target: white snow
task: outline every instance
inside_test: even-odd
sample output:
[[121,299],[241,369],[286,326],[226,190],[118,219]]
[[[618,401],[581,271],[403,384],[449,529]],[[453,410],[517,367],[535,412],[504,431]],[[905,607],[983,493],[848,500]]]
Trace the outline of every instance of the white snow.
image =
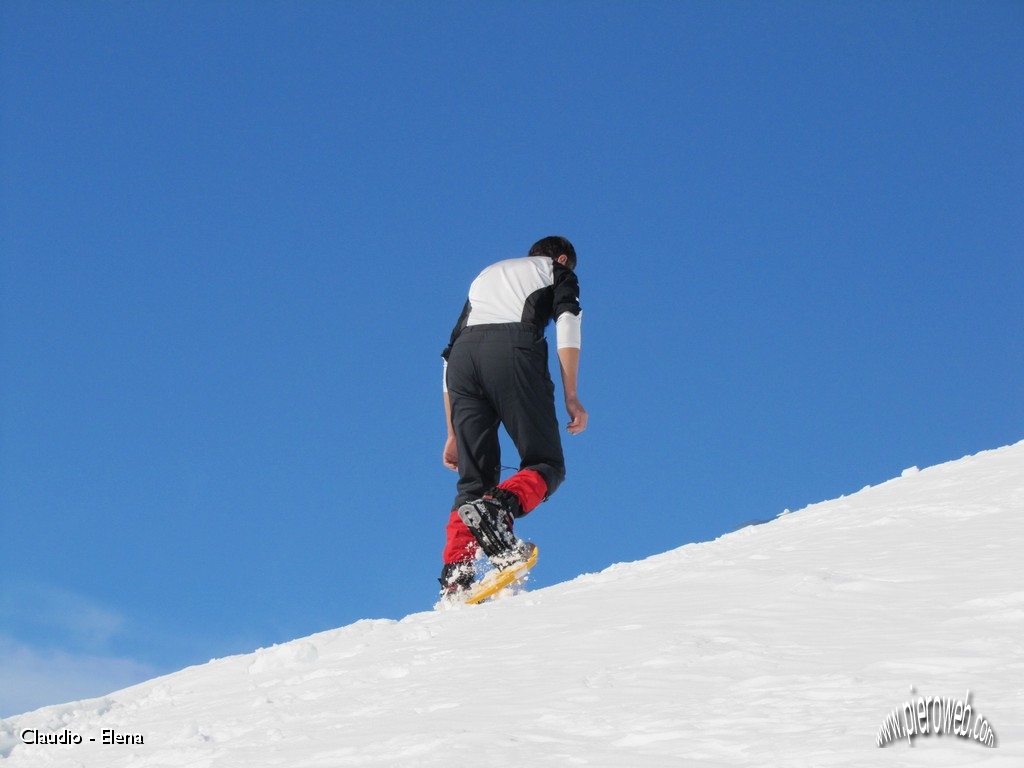
[[[6,766],[249,768],[264,766],[775,766],[860,766],[884,761],[902,766],[1024,766],[1024,447],[1022,443],[917,472],[729,535],[483,606],[416,614],[398,622],[369,620],[249,654],[212,661],[94,700],[50,707],[0,721],[0,756]],[[994,750],[967,736],[935,735],[935,697],[971,706],[969,727],[995,732]],[[915,723],[919,700],[932,731],[912,737],[899,736],[880,754],[875,739],[891,712]],[[101,745],[104,731],[142,738],[142,744]],[[24,744],[38,738],[82,738],[81,744]]]

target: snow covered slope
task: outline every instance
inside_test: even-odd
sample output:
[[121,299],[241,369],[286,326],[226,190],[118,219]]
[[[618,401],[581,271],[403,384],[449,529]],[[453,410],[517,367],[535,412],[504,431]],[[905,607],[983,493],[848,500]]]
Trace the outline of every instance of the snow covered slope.
[[[9,768],[36,766],[242,768],[265,766],[736,766],[755,765],[858,766],[885,761],[903,766],[1024,766],[1024,442],[904,476],[724,537],[484,606],[417,614],[400,621],[366,621],[246,655],[216,660],[91,701],[51,707],[0,722],[0,754]],[[876,751],[880,727],[909,722],[928,734],[896,735],[884,753]],[[81,744],[24,744],[63,737]],[[109,736],[139,743],[103,745]],[[974,738],[994,738],[994,750]]]

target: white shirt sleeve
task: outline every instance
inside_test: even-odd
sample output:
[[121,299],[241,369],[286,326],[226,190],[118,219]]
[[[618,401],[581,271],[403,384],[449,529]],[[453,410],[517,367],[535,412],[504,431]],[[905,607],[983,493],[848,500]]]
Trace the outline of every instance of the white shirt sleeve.
[[558,349],[565,348],[581,348],[581,333],[582,311],[578,314],[574,314],[570,312],[564,312],[556,319],[556,345]]

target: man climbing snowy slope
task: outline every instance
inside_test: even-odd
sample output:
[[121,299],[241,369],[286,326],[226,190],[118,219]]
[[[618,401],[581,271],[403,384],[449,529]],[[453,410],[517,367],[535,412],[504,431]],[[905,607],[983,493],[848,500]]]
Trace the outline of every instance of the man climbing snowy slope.
[[[444,398],[448,432],[443,454],[444,465],[459,472],[456,496],[448,522],[441,595],[455,599],[472,584],[477,546],[501,569],[524,558],[526,549],[513,532],[514,520],[524,516],[554,492],[565,478],[565,467],[554,402],[554,386],[549,373],[545,328],[554,319],[565,406],[570,418],[567,431],[575,435],[586,429],[588,416],[577,395],[581,332],[581,314],[575,250],[567,238],[551,236],[534,243],[527,256],[498,262],[484,269],[472,283],[467,300],[442,356],[445,360]],[[520,470],[500,484],[499,425],[504,425],[520,456]]]

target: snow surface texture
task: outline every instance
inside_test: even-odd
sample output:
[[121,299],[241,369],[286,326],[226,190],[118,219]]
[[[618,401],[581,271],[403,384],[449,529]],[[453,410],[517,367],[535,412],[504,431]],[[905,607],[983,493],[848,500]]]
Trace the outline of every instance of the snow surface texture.
[[[412,615],[401,621],[366,621],[246,655],[216,660],[97,699],[52,707],[0,721],[0,756],[10,768],[35,766],[245,768],[260,766],[746,766],[859,766],[884,762],[906,766],[1024,766],[1024,447],[1024,442],[921,471],[719,538],[482,606]],[[891,712],[917,712],[916,701],[928,697],[958,699],[971,706],[972,728],[983,718],[995,737],[995,749],[949,733],[899,737],[878,753],[877,733]],[[83,737],[79,745],[23,744],[23,729]],[[142,745],[101,745],[104,730],[143,737]]]

